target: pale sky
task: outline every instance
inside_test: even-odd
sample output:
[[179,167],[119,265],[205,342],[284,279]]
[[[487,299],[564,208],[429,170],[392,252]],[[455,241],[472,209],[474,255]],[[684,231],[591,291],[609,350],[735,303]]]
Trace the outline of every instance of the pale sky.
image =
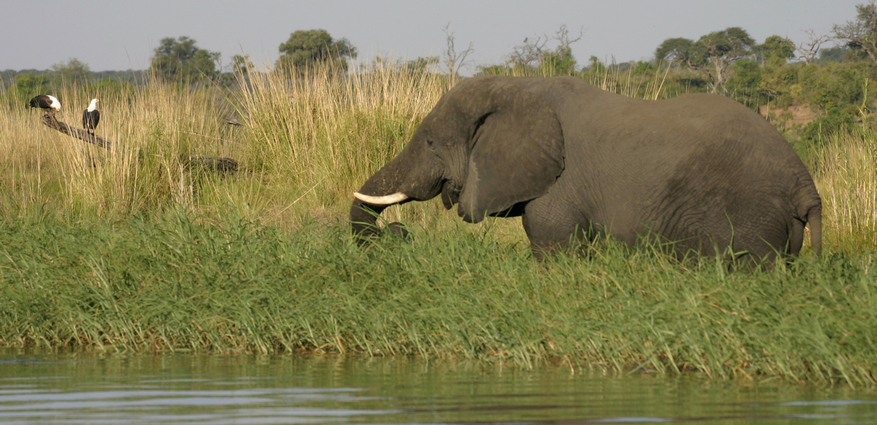
[[471,42],[474,52],[468,61],[470,66],[497,64],[528,37],[553,34],[564,23],[573,35],[583,30],[582,40],[572,45],[573,54],[581,67],[593,55],[607,62],[651,59],[657,46],[667,38],[682,37],[691,39],[732,26],[743,27],[759,44],[772,35],[780,35],[799,43],[808,39],[804,31],[812,28],[818,34],[830,34],[833,25],[856,19],[855,6],[868,0],[653,0],[649,1],[615,0],[586,1],[546,0],[338,1],[215,0],[211,1],[161,0],[0,0],[0,70],[45,69],[74,57],[89,65],[92,71],[138,69],[148,68],[150,59],[161,38],[187,36],[196,40],[199,48],[221,53],[225,65],[234,54],[247,54],[258,64],[273,64],[279,55],[278,48],[295,30],[326,29],[335,39],[346,38],[359,50],[359,61],[371,61],[378,53],[404,59],[441,54],[447,43],[443,29],[449,22],[459,52]]

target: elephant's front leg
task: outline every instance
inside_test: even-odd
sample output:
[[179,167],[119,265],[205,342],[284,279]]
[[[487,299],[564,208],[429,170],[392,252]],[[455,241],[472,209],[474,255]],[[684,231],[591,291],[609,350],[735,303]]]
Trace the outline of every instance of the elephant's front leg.
[[585,244],[591,239],[590,230],[590,223],[588,219],[570,210],[569,206],[551,200],[546,197],[542,197],[529,202],[525,208],[522,221],[525,231],[530,241],[534,256],[541,261],[546,254],[556,249],[567,246],[572,242]]

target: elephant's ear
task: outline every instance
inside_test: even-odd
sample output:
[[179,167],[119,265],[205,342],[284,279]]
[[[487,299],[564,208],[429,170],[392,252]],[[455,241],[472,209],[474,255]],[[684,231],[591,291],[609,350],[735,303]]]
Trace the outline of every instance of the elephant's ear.
[[533,199],[545,194],[563,170],[564,164],[564,148],[562,128],[551,106],[538,96],[519,87],[508,85],[499,93],[494,93],[492,102],[496,107],[483,118],[480,126],[474,134],[466,179],[459,197],[458,214],[466,221],[476,223],[482,221],[485,216],[506,210],[518,203]]

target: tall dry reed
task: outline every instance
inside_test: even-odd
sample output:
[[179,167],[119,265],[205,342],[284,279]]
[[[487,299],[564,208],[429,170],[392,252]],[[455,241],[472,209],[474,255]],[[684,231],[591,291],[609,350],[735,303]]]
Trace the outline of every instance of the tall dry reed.
[[877,135],[872,131],[862,131],[849,134],[834,135],[826,139],[823,146],[816,152],[815,179],[823,204],[823,221],[826,225],[825,236],[827,246],[834,250],[843,250],[856,251],[862,249],[877,250]]
[[[0,119],[0,212],[11,217],[36,209],[70,217],[109,220],[122,219],[133,214],[152,214],[181,209],[197,213],[232,214],[268,224],[294,228],[311,219],[329,224],[344,222],[353,192],[374,172],[401,151],[424,116],[453,84],[446,76],[409,70],[400,62],[388,60],[352,69],[345,74],[323,66],[299,74],[259,73],[238,76],[235,87],[206,86],[195,89],[151,80],[142,87],[97,91],[96,86],[69,87],[56,94],[65,106],[57,118],[76,126],[90,98],[99,97],[102,120],[96,133],[117,142],[111,153],[40,125],[40,111],[26,110],[23,105],[6,105]],[[875,145],[873,133],[831,137],[819,151],[815,174],[824,202],[827,245],[832,248],[877,247],[875,209]],[[665,74],[657,73],[651,77],[610,71],[586,75],[593,83],[618,94],[653,99],[666,97]],[[400,220],[415,226],[454,225],[454,214],[445,214],[437,201],[386,210],[387,220]],[[237,175],[224,177],[187,168],[185,159],[191,156],[231,157],[242,166]],[[517,238],[523,237],[515,220],[489,220],[480,226],[469,226],[474,233],[497,227]],[[243,123],[242,127],[227,124],[230,117]]]
[[[103,117],[96,133],[117,143],[110,153],[40,125],[41,111],[25,110],[24,105],[11,105],[0,117],[0,155],[4,169],[0,179],[0,207],[4,213],[16,215],[38,206],[65,215],[114,219],[134,213],[152,213],[173,209],[221,211],[232,207],[240,215],[273,224],[295,225],[308,218],[340,218],[364,178],[398,153],[423,117],[451,84],[441,75],[408,71],[405,67],[386,62],[379,66],[353,69],[345,76],[327,67],[313,69],[304,75],[275,73],[239,75],[239,87],[227,88],[212,86],[193,89],[152,79],[145,86],[128,91],[94,92],[91,86],[68,88],[56,94],[64,105],[58,119],[77,127],[88,100],[97,96]],[[187,169],[186,158],[192,156],[230,157],[239,162],[242,171],[229,179]],[[228,125],[229,118],[237,119],[243,126]]]

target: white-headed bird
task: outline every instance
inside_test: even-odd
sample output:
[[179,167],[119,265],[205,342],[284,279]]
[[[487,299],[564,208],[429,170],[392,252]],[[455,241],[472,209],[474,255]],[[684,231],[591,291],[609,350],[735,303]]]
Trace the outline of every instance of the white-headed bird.
[[25,107],[42,108],[46,112],[45,116],[50,116],[54,119],[55,118],[54,114],[55,110],[60,111],[61,107],[61,104],[57,98],[51,95],[38,95],[30,100],[29,104]]
[[97,126],[99,122],[100,118],[100,113],[96,106],[99,99],[92,99],[87,109],[83,112],[82,121],[83,128],[90,132],[88,133],[94,134],[94,130]]

